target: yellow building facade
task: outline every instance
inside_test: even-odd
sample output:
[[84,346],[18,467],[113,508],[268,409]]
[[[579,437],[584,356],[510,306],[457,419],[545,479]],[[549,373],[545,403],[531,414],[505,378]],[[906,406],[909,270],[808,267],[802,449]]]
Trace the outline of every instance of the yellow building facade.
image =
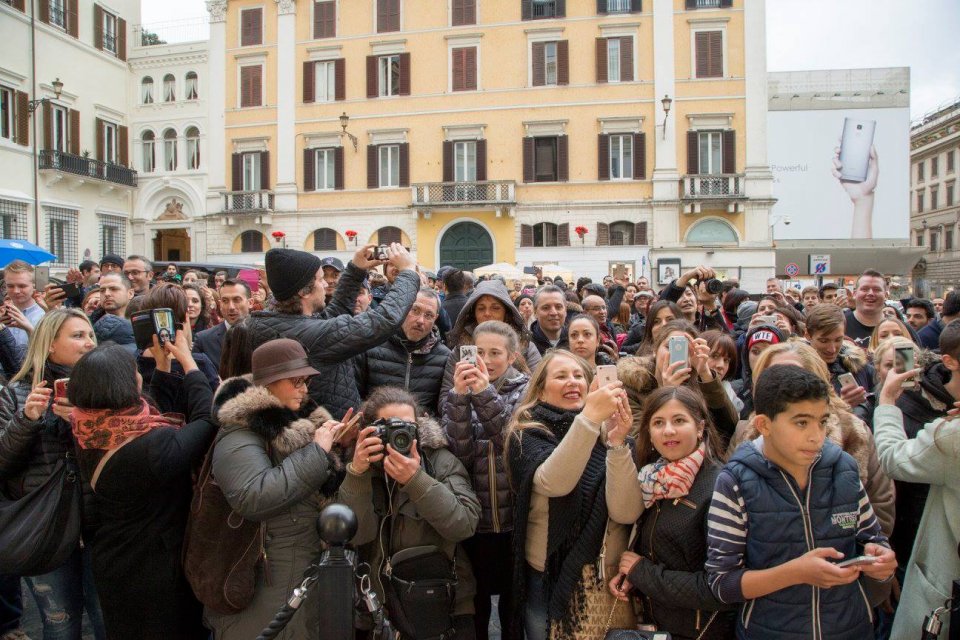
[[765,146],[766,94],[763,0],[460,0],[425,3],[408,0],[214,0],[211,9],[211,74],[222,65],[221,112],[211,114],[211,129],[222,119],[222,132],[212,136],[206,231],[206,260],[260,261],[264,250],[277,243],[347,259],[359,243],[401,240],[415,251],[420,264],[431,270],[448,263],[469,268],[500,261],[525,266],[554,263],[595,278],[617,270],[657,277],[658,262],[694,265],[724,255],[714,267],[749,284],[771,276],[773,261],[768,219],[772,204]]

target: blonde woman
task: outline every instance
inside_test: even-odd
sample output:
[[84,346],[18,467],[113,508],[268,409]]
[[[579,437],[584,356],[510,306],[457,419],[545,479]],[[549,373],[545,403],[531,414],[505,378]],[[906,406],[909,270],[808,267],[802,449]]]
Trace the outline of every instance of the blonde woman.
[[896,317],[884,319],[881,323],[876,326],[872,332],[869,344],[869,351],[873,356],[873,360],[876,367],[876,357],[875,353],[880,343],[888,339],[896,337],[905,338],[910,341],[911,335],[910,331],[904,323]]
[[[85,314],[79,309],[54,309],[46,314],[33,331],[22,367],[0,394],[0,473],[2,493],[9,499],[18,499],[41,487],[56,469],[61,460],[67,459],[68,469],[79,475],[79,470],[72,455],[76,447],[69,420],[71,406],[65,398],[53,398],[56,379],[68,378],[75,363],[97,345],[94,330]],[[97,639],[105,638],[102,616],[92,577],[89,546],[82,550],[78,536],[74,553],[60,566],[47,574],[24,578],[39,608],[44,628],[44,636],[80,640],[82,615],[85,609],[90,619]],[[87,509],[93,494],[88,484],[83,482],[81,505],[83,538],[91,539],[95,528],[91,510]]]
[[[604,584],[617,573],[620,555],[627,547],[627,527],[610,521],[604,496],[607,448],[604,427],[613,430],[632,423],[630,406],[620,381],[598,387],[588,363],[568,350],[548,351],[534,372],[525,394],[518,406],[508,434],[505,453],[510,481],[515,493],[513,560],[513,581],[515,601],[524,605],[516,609],[510,623],[510,637],[543,640],[550,638],[602,637],[612,611],[620,614],[612,620],[612,627],[629,627],[637,622],[627,606],[614,607],[617,601]],[[584,598],[588,588],[597,599]]]

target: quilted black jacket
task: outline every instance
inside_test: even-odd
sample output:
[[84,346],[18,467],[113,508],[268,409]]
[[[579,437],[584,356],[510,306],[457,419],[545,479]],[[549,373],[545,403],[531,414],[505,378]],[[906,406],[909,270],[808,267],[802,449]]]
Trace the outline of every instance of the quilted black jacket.
[[420,407],[431,415],[436,415],[440,391],[446,364],[450,351],[440,339],[439,331],[435,326],[432,333],[416,343],[411,343],[399,332],[380,345],[369,350],[355,361],[358,388],[363,398],[376,387],[387,385],[400,387],[412,393],[416,398]]
[[[723,604],[713,594],[708,584],[704,565],[707,555],[707,513],[711,502],[715,480],[722,467],[718,462],[704,462],[686,498],[660,500],[644,511],[638,523],[639,533],[632,549],[644,558],[635,564],[628,577],[643,605],[645,622],[654,622],[659,630],[670,632],[674,638],[697,638],[706,629],[702,640],[733,638],[733,619],[730,613],[737,607]],[[719,612],[708,627],[713,612]]]
[[252,313],[249,321],[254,349],[275,338],[289,338],[299,341],[305,348],[310,364],[321,373],[311,379],[309,389],[311,398],[338,419],[351,407],[359,410],[360,398],[354,374],[352,358],[382,343],[395,334],[415,300],[420,286],[419,276],[411,269],[400,273],[380,305],[356,316],[352,315],[353,306],[367,272],[350,262],[341,275],[339,283],[330,302],[323,312],[313,317],[265,311]]

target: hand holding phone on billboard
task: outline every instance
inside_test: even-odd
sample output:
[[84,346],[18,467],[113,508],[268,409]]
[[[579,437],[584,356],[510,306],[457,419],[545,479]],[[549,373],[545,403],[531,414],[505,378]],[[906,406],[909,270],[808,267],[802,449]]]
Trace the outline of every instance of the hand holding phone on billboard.
[[852,220],[851,239],[871,239],[873,235],[873,215],[874,195],[879,175],[878,156],[874,143],[876,121],[851,118],[847,117],[844,122],[839,146],[835,148],[832,173],[847,194],[854,206]]

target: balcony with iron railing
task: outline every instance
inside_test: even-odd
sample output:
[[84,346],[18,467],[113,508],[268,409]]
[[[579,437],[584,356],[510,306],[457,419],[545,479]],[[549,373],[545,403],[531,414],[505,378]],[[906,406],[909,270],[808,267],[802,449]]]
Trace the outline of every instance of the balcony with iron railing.
[[39,162],[39,170],[44,171],[55,172],[99,180],[129,187],[137,187],[138,175],[136,171],[124,166],[55,150],[46,149],[40,151]]
[[631,0],[606,0],[606,5],[607,13],[629,13],[631,10]]
[[690,175],[682,177],[682,198],[687,199],[707,200],[716,199],[732,199],[745,197],[745,174],[704,174],[702,175]]
[[557,4],[556,0],[533,0],[532,5],[532,17],[536,19],[539,18],[546,18],[557,17]]
[[257,190],[253,191],[233,191],[221,192],[223,203],[222,212],[239,214],[246,213],[260,213],[273,211],[274,205],[274,192],[266,190]]
[[515,187],[515,181],[505,180],[495,181],[416,183],[411,185],[413,206],[418,208],[439,207],[456,207],[492,205],[496,206],[516,204]]
[[696,9],[702,9],[721,8],[721,0],[694,0],[694,5]]

